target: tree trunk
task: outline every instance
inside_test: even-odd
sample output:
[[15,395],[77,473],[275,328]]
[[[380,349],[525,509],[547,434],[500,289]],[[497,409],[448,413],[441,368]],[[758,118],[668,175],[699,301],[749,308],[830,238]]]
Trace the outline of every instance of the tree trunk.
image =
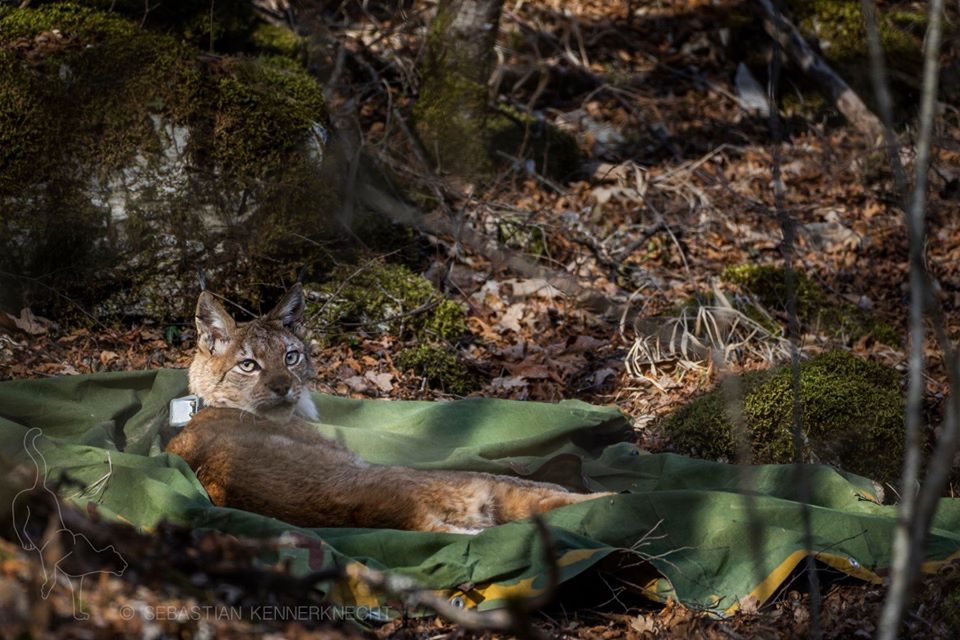
[[488,93],[487,84],[492,68],[494,50],[503,0],[441,0],[427,39],[427,50],[422,69],[422,83],[415,111],[419,135],[441,169],[467,176],[483,171],[490,163],[485,145],[484,126],[488,111]]

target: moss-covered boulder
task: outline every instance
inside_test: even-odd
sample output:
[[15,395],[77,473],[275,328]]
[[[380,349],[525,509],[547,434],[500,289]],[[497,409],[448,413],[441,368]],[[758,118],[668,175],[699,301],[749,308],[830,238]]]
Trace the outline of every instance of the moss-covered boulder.
[[456,355],[449,350],[439,346],[426,344],[406,349],[398,353],[394,360],[396,367],[403,370],[413,370],[415,374],[423,377],[430,386],[457,395],[464,395],[478,388],[478,382],[475,376],[471,375],[465,364],[458,359]]
[[325,336],[329,340],[335,340],[356,332],[374,334],[390,332],[402,339],[457,341],[467,333],[463,310],[457,303],[442,296],[431,283],[404,266],[374,261],[358,266],[344,265],[332,270],[326,283],[308,286],[307,315],[318,336]]
[[[800,364],[799,395],[804,436],[803,459],[832,465],[881,481],[893,481],[899,477],[904,445],[904,409],[900,376],[895,370],[857,357],[845,351],[832,351]],[[789,365],[772,370],[749,373],[740,377],[743,400],[742,413],[754,463],[788,463],[794,460],[792,372]],[[702,458],[726,461],[736,461],[737,439],[726,399],[718,388],[694,400],[667,418],[661,427],[678,452]]]
[[[824,332],[851,342],[868,335],[885,344],[895,346],[900,344],[901,338],[893,327],[849,303],[832,299],[820,286],[804,273],[795,270],[795,290],[798,320],[805,330]],[[787,313],[787,301],[786,274],[783,268],[771,265],[744,264],[726,268],[721,275],[721,281],[736,285],[746,292],[755,296],[761,304],[772,311]]]
[[187,315],[195,294],[196,268],[205,267],[220,291],[248,289],[251,282],[276,281],[296,270],[315,249],[315,237],[329,235],[336,190],[320,168],[328,134],[322,89],[296,61],[286,56],[221,56],[205,54],[175,29],[150,30],[121,14],[68,3],[50,3],[28,8],[0,7],[0,214],[0,270],[17,275],[30,303],[62,318],[69,299],[104,317],[136,314],[162,319]]

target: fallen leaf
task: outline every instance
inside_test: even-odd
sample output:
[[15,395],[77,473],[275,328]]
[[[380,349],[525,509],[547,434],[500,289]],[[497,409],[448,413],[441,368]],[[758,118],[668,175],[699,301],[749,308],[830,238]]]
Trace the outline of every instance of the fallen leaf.
[[521,303],[518,303],[510,306],[497,323],[497,325],[505,329],[513,331],[517,333],[521,333],[521,327],[519,321],[523,314],[525,305]]
[[21,310],[19,318],[15,317],[10,314],[5,314],[14,324],[20,330],[30,335],[41,335],[47,333],[47,327],[51,325],[51,321],[33,314],[30,309],[25,307]]
[[393,385],[392,381],[393,375],[389,373],[375,373],[369,370],[365,375],[366,379],[374,383],[381,392],[388,393],[393,390]]
[[118,358],[118,354],[113,351],[105,350],[100,352],[99,358],[102,365],[107,365],[111,361]]
[[546,299],[552,299],[563,295],[562,291],[557,288],[542,278],[532,278],[534,279],[518,280],[512,282],[514,296],[525,297],[532,295]]
[[578,353],[593,351],[600,347],[608,345],[608,341],[596,338],[586,335],[581,335],[576,338],[573,344],[566,349],[567,352]]
[[527,361],[511,366],[507,365],[507,367],[514,376],[520,378],[529,380],[532,379],[546,379],[550,377],[550,372],[547,366],[539,363],[534,363]]
[[366,392],[369,388],[369,382],[364,376],[353,376],[342,380],[352,391],[359,392]]
[[524,387],[528,385],[525,379],[518,377],[511,376],[509,377],[498,377],[491,380],[491,386],[495,389],[502,389],[506,390]]

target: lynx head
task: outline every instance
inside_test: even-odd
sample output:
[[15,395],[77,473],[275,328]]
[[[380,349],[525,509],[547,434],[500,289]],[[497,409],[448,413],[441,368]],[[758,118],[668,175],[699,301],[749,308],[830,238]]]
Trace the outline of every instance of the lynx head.
[[314,374],[304,342],[304,294],[299,282],[287,292],[277,307],[265,315],[245,323],[236,323],[214,296],[206,291],[201,293],[196,307],[197,349],[189,370],[189,385],[191,393],[199,395],[207,406],[234,407],[278,421],[288,420],[295,411],[300,417],[317,420],[317,413],[306,385]]

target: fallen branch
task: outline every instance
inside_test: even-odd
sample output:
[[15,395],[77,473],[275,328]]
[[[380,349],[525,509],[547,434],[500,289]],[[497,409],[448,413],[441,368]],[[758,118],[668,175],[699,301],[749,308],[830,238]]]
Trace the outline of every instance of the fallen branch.
[[796,62],[804,72],[827,89],[836,108],[857,129],[870,139],[871,143],[877,143],[883,136],[883,125],[876,115],[870,111],[857,94],[850,87],[810,46],[804,39],[797,28],[774,7],[772,0],[752,0],[762,17],[764,29]]

